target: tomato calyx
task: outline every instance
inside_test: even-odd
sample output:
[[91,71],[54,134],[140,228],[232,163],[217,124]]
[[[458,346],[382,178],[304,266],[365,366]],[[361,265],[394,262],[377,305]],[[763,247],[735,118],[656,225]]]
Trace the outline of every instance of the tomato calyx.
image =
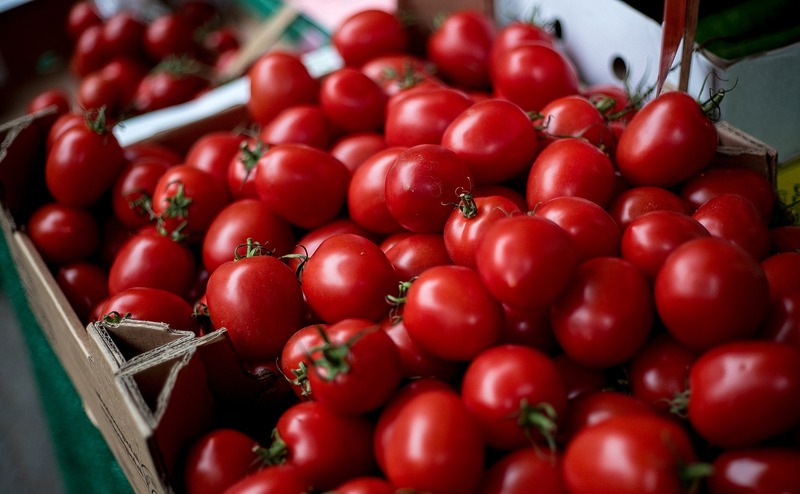
[[398,324],[402,319],[402,308],[407,299],[407,293],[416,278],[415,277],[407,281],[401,281],[398,285],[398,295],[386,295],[385,298],[388,304],[392,306],[389,315],[390,320],[392,324]]
[[[167,206],[161,214],[156,217],[156,229],[163,235],[168,236],[176,241],[181,241],[187,236],[181,232],[188,226],[188,209],[194,200],[185,194],[184,185],[181,181],[177,180],[169,184],[176,184],[176,190],[174,194],[166,198]],[[171,232],[168,228],[166,219],[175,219],[182,220]]]
[[101,136],[107,134],[110,128],[106,116],[106,106],[102,105],[101,107],[89,110],[84,113],[84,120],[88,128],[93,132]]
[[186,55],[172,55],[165,58],[152,69],[152,73],[165,73],[179,77],[188,76],[195,76],[206,80],[210,80],[209,69],[194,58]]
[[303,360],[298,364],[298,368],[290,370],[294,377],[289,379],[290,383],[297,386],[301,389],[301,397],[308,397],[311,393],[311,387],[309,379],[309,371],[308,366]]
[[[234,262],[242,259],[264,255],[270,256],[274,254],[274,250],[270,249],[265,245],[253,240],[252,238],[248,238],[246,243],[238,245],[234,250]],[[241,255],[240,251],[243,247],[245,249],[245,253]]]
[[[349,359],[351,347],[365,334],[367,330],[359,332],[351,337],[342,344],[337,344],[331,341],[327,333],[322,326],[316,326],[323,343],[310,349],[308,353],[310,359],[311,365],[318,376],[326,382],[332,382],[339,374],[346,374],[351,370]],[[319,354],[316,358],[312,356]]]
[[113,311],[104,315],[101,320],[102,323],[112,325],[119,325],[124,321],[131,318],[131,313],[129,312],[122,314],[116,311]]
[[[386,67],[383,71],[382,76],[385,82],[396,82],[399,89],[404,90],[412,88],[423,82],[425,78],[422,74],[417,71],[410,62],[404,62],[400,71],[396,70],[391,67]],[[426,73],[431,73],[433,72],[426,69]]]
[[252,149],[250,148],[248,142],[243,142],[240,146],[240,153],[238,159],[243,165],[245,172],[245,176],[241,182],[240,189],[243,188],[253,170],[254,170],[259,160],[268,149],[268,147],[264,142],[257,138]]
[[299,259],[299,262],[295,270],[295,276],[297,277],[298,281],[302,283],[302,275],[306,264],[309,259],[309,255],[306,247],[302,245],[297,246],[302,249],[303,253],[292,253],[283,255],[279,257],[280,260]]
[[287,443],[283,440],[278,432],[277,428],[274,428],[271,435],[272,441],[269,447],[265,447],[260,445],[256,445],[253,447],[253,451],[259,458],[262,467],[274,466],[284,464],[287,462],[289,454],[289,449]]
[[684,419],[688,417],[688,408],[690,397],[690,389],[687,388],[686,390],[676,393],[674,397],[670,400],[668,400],[669,408],[670,413]]
[[549,450],[552,452],[556,451],[557,413],[555,409],[551,404],[544,402],[531,405],[527,400],[523,398],[520,403],[520,409],[517,413],[517,425],[522,428],[526,436],[533,442],[532,433],[536,432],[540,433],[547,443]]
[[679,477],[687,492],[697,492],[699,483],[704,479],[709,477],[713,472],[713,467],[711,463],[701,462],[695,462],[697,463],[681,464],[679,467]]
[[191,315],[195,319],[199,322],[201,329],[203,327],[204,333],[208,330],[212,328],[210,315],[208,307],[205,303],[199,301],[193,305],[193,311]]

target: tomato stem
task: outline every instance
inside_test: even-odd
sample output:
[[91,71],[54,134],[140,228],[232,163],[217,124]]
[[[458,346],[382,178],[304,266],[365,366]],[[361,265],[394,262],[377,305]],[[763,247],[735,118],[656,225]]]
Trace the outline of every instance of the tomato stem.
[[132,314],[129,312],[122,314],[116,311],[112,311],[102,317],[101,321],[106,324],[117,325],[121,323],[125,320],[131,318]]
[[238,160],[243,164],[245,171],[245,176],[240,185],[240,190],[243,188],[253,170],[262,156],[266,152],[267,148],[264,142],[257,138],[251,150],[247,141],[243,142],[240,147],[240,154]]
[[536,431],[540,433],[546,441],[551,452],[556,451],[557,413],[551,404],[544,402],[534,405],[530,405],[527,400],[523,398],[520,403],[520,411],[518,415],[517,425],[524,429],[525,434],[531,441],[535,442],[531,435],[532,431]]
[[310,382],[308,378],[308,368],[307,364],[303,361],[301,361],[297,369],[292,369],[291,371],[294,376],[294,379],[290,379],[290,383],[297,386],[301,387],[301,395],[304,397],[308,397],[311,393],[311,387]]
[[388,304],[392,306],[389,316],[392,324],[398,324],[402,319],[402,307],[406,301],[407,293],[416,277],[411,279],[411,280],[400,282],[398,286],[398,295],[386,295],[385,298]]
[[669,412],[682,418],[687,418],[688,411],[687,413],[690,397],[690,389],[687,389],[681,392],[675,394],[675,396],[669,402]]
[[84,120],[88,128],[95,133],[99,135],[104,135],[108,130],[106,115],[106,106],[102,104],[99,108],[87,111],[84,115]]
[[[273,255],[275,251],[269,249],[264,245],[250,238],[248,238],[245,244],[238,245],[234,250],[234,261],[237,261],[246,258],[262,255]],[[245,255],[241,255],[239,252],[241,248],[246,248]]]
[[679,475],[688,492],[696,492],[699,484],[701,480],[710,476],[713,472],[713,464],[702,462],[681,465]]
[[253,450],[260,458],[263,466],[272,466],[286,463],[289,453],[288,447],[281,437],[276,428],[272,432],[272,442],[268,448],[258,445],[254,446]]

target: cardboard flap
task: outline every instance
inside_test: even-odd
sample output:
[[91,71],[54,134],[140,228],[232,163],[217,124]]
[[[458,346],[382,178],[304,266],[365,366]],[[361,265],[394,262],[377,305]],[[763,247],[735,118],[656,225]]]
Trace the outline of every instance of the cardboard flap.
[[719,139],[717,152],[712,161],[712,166],[742,166],[754,169],[768,178],[773,185],[777,185],[777,176],[778,160],[777,151],[764,143],[724,121],[716,123]]

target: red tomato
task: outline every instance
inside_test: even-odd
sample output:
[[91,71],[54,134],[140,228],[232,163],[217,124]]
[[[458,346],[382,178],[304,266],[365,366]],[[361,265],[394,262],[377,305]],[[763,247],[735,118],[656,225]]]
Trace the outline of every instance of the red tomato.
[[393,341],[400,355],[402,374],[404,378],[412,379],[427,378],[440,379],[444,381],[450,381],[461,371],[458,363],[433,356],[413,340],[409,335],[402,318],[395,318],[390,315],[382,321],[381,326]]
[[481,482],[478,492],[482,494],[525,494],[533,492],[544,494],[567,494],[562,480],[560,471],[562,462],[561,455],[552,456],[545,454],[537,448],[522,448],[506,454],[499,460],[488,468]]
[[476,252],[477,270],[482,281],[497,300],[511,307],[522,310],[549,305],[562,293],[571,279],[577,263],[575,249],[569,236],[563,229],[551,221],[537,216],[519,215],[497,220],[478,243]]
[[302,144],[321,149],[327,149],[332,138],[332,128],[331,124],[320,106],[308,104],[301,104],[288,107],[279,112],[268,124],[262,127],[259,136],[262,141],[270,145],[290,143]]
[[187,295],[195,279],[197,268],[193,252],[185,245],[151,230],[139,232],[127,239],[118,251],[109,270],[109,293],[113,295],[128,288],[141,286],[162,289],[176,294],[182,297]]
[[212,272],[223,263],[234,259],[237,248],[251,239],[271,250],[273,254],[278,257],[290,253],[295,245],[295,234],[290,225],[274,213],[263,203],[256,199],[241,199],[230,203],[220,210],[208,226],[202,241],[202,256],[203,264],[208,271]]
[[184,16],[177,10],[160,14],[147,25],[143,37],[143,47],[152,60],[160,61],[172,55],[196,56],[199,52],[199,46],[194,35],[195,26],[190,22],[188,17]]
[[77,89],[76,100],[79,106],[84,109],[97,109],[103,107],[109,115],[116,115],[122,108],[120,88],[112,81],[104,76],[101,69],[87,74],[81,78]]
[[360,166],[353,172],[348,188],[347,205],[351,220],[366,229],[381,234],[390,234],[404,229],[391,214],[386,203],[386,176],[396,157],[407,148],[403,147],[390,147],[379,151],[366,158]]
[[686,430],[673,422],[655,415],[640,415],[615,417],[579,431],[567,445],[563,460],[564,483],[571,494],[605,493],[609,492],[638,494],[657,493],[679,493],[688,492],[682,475],[683,469],[696,462],[696,454]]
[[350,415],[357,415],[372,411],[383,405],[397,389],[403,376],[399,352],[389,335],[373,322],[365,319],[346,319],[320,330],[322,343],[308,350],[309,371],[308,378],[312,398],[336,413]]
[[622,235],[621,242],[621,253],[622,257],[636,266],[647,276],[649,280],[653,281],[668,255],[680,245],[691,239],[710,236],[709,232],[702,224],[692,217],[682,213],[670,210],[654,210],[638,216],[629,222]]
[[499,343],[517,344],[531,347],[539,350],[549,355],[555,353],[557,349],[557,344],[550,321],[550,306],[538,307],[525,310],[514,309],[504,304],[504,322]]
[[577,262],[580,263],[591,258],[605,256],[615,256],[619,255],[621,234],[620,230],[613,218],[601,207],[596,203],[584,198],[573,196],[562,196],[550,199],[537,207],[533,213],[538,216],[548,219],[559,225],[571,238],[576,249]]
[[400,392],[383,410],[378,419],[375,437],[375,452],[379,460],[383,459],[382,470],[393,485],[425,492],[460,493],[471,492],[478,484],[482,476],[485,452],[481,431],[456,392],[435,383],[407,393]]
[[183,477],[187,494],[214,494],[222,492],[256,470],[259,458],[254,448],[258,445],[256,441],[246,434],[235,429],[223,428],[217,428],[208,432],[193,442],[187,455]]
[[123,150],[126,160],[133,162],[145,159],[150,160],[159,161],[169,166],[181,164],[184,158],[181,154],[164,144],[149,142],[138,142],[126,146]]
[[654,310],[650,285],[644,275],[632,264],[622,259],[613,257],[597,257],[580,264],[564,292],[554,301],[551,311],[551,320],[557,340],[566,353],[577,362],[587,367],[607,368],[624,363],[636,354],[644,344],[654,322]]
[[727,341],[752,337],[768,311],[769,286],[765,275],[757,260],[743,249],[726,240],[714,237],[702,237],[685,242],[676,248],[665,260],[655,279],[654,292],[656,306],[660,319],[678,342],[693,350],[704,350]]
[[630,362],[627,368],[627,372],[631,395],[640,400],[655,411],[665,415],[671,415],[670,404],[674,397],[687,391],[689,370],[697,358],[697,353],[692,351],[681,345],[668,334],[662,333],[646,343]]
[[255,122],[261,125],[266,125],[283,109],[299,104],[314,104],[318,101],[319,83],[309,73],[302,61],[294,54],[277,51],[271,51],[258,58],[247,72],[250,82],[250,97],[247,104],[248,113]]
[[800,289],[800,252],[783,252],[769,256],[761,261],[761,266],[768,280],[771,298],[775,299]]
[[421,144],[402,151],[388,169],[385,181],[385,191],[386,205],[392,217],[402,226],[408,230],[419,233],[431,233],[442,232],[445,224],[453,208],[459,201],[459,194],[469,189],[470,179],[469,170],[465,163],[455,152],[437,144]]
[[277,465],[263,468],[243,478],[223,491],[226,494],[281,494],[290,492],[301,494],[307,494],[313,492],[313,485],[305,476],[300,468],[288,465]]
[[334,323],[346,318],[361,318],[377,322],[387,314],[390,307],[387,303],[385,296],[396,293],[398,280],[392,265],[382,250],[372,241],[362,236],[351,233],[341,233],[323,240],[315,251],[308,259],[302,269],[302,280],[303,292],[312,310],[325,322]]
[[186,300],[175,294],[161,289],[142,286],[134,286],[114,293],[102,302],[97,309],[99,317],[111,316],[114,312],[121,317],[128,317],[134,320],[160,322],[166,323],[172,329],[199,333],[199,325],[197,320],[193,315],[194,309]]
[[793,430],[800,424],[800,350],[780,343],[763,341],[738,341],[718,345],[699,356],[690,369],[688,415],[689,421],[698,434],[712,444],[726,449],[753,446],[782,433]]
[[107,127],[104,114],[101,110],[93,121],[87,120],[86,125],[75,126],[63,131],[53,143],[48,153],[45,168],[45,177],[48,190],[57,202],[77,207],[93,205],[109,189],[125,164],[123,151],[116,139]]
[[166,68],[157,67],[141,79],[133,97],[133,110],[137,113],[145,113],[188,102],[209,86],[208,80],[200,76],[195,68],[188,66],[171,66]]
[[552,45],[554,44],[554,36],[542,26],[527,20],[513,20],[498,28],[491,50],[488,63],[491,79],[495,81],[495,68],[499,60],[506,52],[519,45],[530,43],[542,43]]
[[378,84],[389,97],[405,90],[424,84],[445,85],[435,77],[435,69],[430,61],[408,53],[380,55],[370,59],[360,67],[360,70]]
[[344,61],[346,65],[358,67],[375,57],[405,52],[408,46],[408,35],[400,19],[393,13],[377,9],[364,9],[343,20],[332,33],[331,42]]
[[637,217],[651,211],[660,210],[676,211],[690,216],[694,211],[681,197],[667,189],[653,186],[643,186],[628,189],[617,195],[608,207],[608,211],[615,220],[622,231]]
[[298,241],[292,253],[297,255],[297,257],[286,259],[289,266],[296,270],[301,262],[303,257],[311,256],[315,253],[318,247],[323,241],[332,236],[341,233],[351,233],[359,235],[374,241],[378,240],[372,233],[357,224],[347,217],[342,217],[329,222],[319,227],[307,231]]
[[712,236],[723,238],[745,249],[757,260],[761,260],[769,255],[770,247],[770,240],[768,227],[751,201],[742,195],[731,193],[724,193],[710,199],[698,208],[692,217],[704,226]]
[[107,273],[105,269],[94,263],[86,261],[77,261],[59,266],[55,274],[55,281],[61,289],[80,320],[87,324],[93,311],[108,295]]
[[135,16],[132,12],[123,9],[118,11],[103,21],[103,36],[107,51],[116,55],[127,56],[134,58],[140,58],[144,55],[143,46],[143,41],[146,25]]
[[282,144],[271,147],[259,160],[255,173],[255,185],[259,198],[277,214],[293,225],[308,229],[320,226],[336,217],[344,205],[350,178],[350,173],[342,163],[325,151],[300,144]]
[[103,79],[113,86],[116,90],[118,109],[128,111],[134,103],[134,97],[141,81],[148,74],[148,66],[138,59],[128,57],[118,56],[112,58],[99,72]]
[[399,93],[389,100],[386,112],[384,131],[386,141],[389,146],[404,146],[409,147],[421,144],[439,144],[447,128],[459,115],[474,103],[465,93],[449,87],[434,87],[422,89],[412,89]]
[[757,333],[758,338],[774,341],[793,346],[800,350],[800,290],[794,290],[783,295],[772,298],[767,316],[764,322]]
[[752,169],[741,167],[712,167],[691,178],[681,186],[680,195],[692,208],[697,209],[713,197],[726,193],[732,193],[741,195],[751,201],[758,211],[763,222],[767,223],[771,220],[774,207],[777,199],[775,189],[767,177]]
[[214,327],[227,329],[229,338],[240,359],[247,361],[263,362],[278,357],[289,336],[303,325],[303,297],[299,282],[290,268],[276,257],[259,253],[260,249],[253,245],[247,255],[220,265],[209,277],[206,294],[208,310]]
[[247,198],[258,198],[258,194],[255,186],[255,170],[259,160],[268,149],[268,147],[264,142],[257,138],[247,138],[239,145],[239,151],[233,155],[228,166],[227,175],[227,179],[228,189],[232,197],[236,199]]
[[25,111],[29,114],[49,109],[48,116],[37,120],[37,125],[41,125],[43,129],[49,130],[53,124],[61,115],[68,114],[71,109],[70,97],[65,90],[58,88],[53,88],[44,90],[33,97],[28,103]]
[[712,464],[712,472],[707,481],[708,489],[711,494],[753,494],[775,492],[800,492],[800,478],[797,474],[800,463],[800,450],[782,447],[774,447],[764,446],[726,451],[715,458]]
[[604,209],[610,202],[614,192],[614,168],[609,157],[598,148],[586,141],[576,138],[566,138],[555,141],[540,152],[533,163],[527,178],[526,197],[528,208],[532,211],[538,204],[560,196],[573,196],[582,197],[596,203]]
[[446,128],[441,140],[442,145],[455,151],[465,162],[470,169],[475,185],[500,183],[517,177],[529,170],[539,150],[536,138],[536,131],[528,115],[516,105],[506,100],[492,98],[474,104],[455,118]]
[[616,391],[596,391],[582,394],[571,401],[566,410],[566,414],[561,418],[559,430],[559,438],[562,443],[568,446],[573,437],[582,430],[593,426],[615,417],[623,417],[643,415],[652,415],[653,411],[642,401],[635,397]]
[[675,186],[702,171],[709,163],[716,151],[718,135],[715,125],[698,102],[689,94],[679,91],[667,91],[645,104],[628,123],[617,144],[615,158],[619,172],[628,183],[635,186],[645,185],[667,187]]
[[202,170],[210,174],[227,186],[228,167],[239,151],[245,139],[243,135],[227,131],[212,131],[201,136],[193,142],[187,151],[183,163]]
[[418,234],[412,233],[397,241],[392,246],[385,250],[386,256],[394,268],[398,280],[406,281],[412,279],[431,267],[452,264],[451,259],[448,255],[442,235],[437,233],[429,234],[422,233]]
[[540,111],[550,102],[560,97],[578,93],[578,77],[577,72],[570,59],[560,51],[545,42],[522,44],[507,51],[494,62],[494,89],[499,97],[512,101],[526,111]]
[[325,116],[334,127],[342,133],[370,131],[378,131],[382,129],[385,121],[386,94],[378,84],[362,72],[352,67],[343,67],[327,75],[322,79],[319,92],[320,106]]
[[462,266],[446,265],[429,268],[415,279],[408,290],[403,307],[403,319],[407,330],[412,339],[434,356],[449,360],[468,361],[498,341],[502,325],[503,317],[502,307],[491,295],[474,270]]
[[495,22],[485,13],[478,10],[462,10],[449,13],[429,36],[426,43],[426,56],[436,66],[437,74],[455,86],[466,89],[483,89],[488,88],[490,81],[488,65],[491,51],[496,33]]
[[66,21],[66,29],[69,36],[74,40],[78,39],[81,33],[89,27],[95,25],[100,25],[103,21],[95,9],[93,2],[87,0],[75,2],[69,10]]
[[511,450],[536,442],[549,444],[551,450],[555,450],[557,425],[561,417],[567,411],[567,391],[557,367],[548,356],[535,349],[519,345],[499,345],[486,349],[475,356],[466,369],[461,386],[461,395],[466,407],[479,423],[487,444],[498,449]]
[[105,64],[112,54],[106,48],[103,32],[102,23],[87,26],[78,36],[72,49],[70,61],[70,68],[80,79],[93,71],[100,69]]
[[350,170],[351,174],[367,159],[378,152],[388,148],[383,135],[381,132],[371,132],[367,131],[348,134],[335,141],[329,150],[332,155],[344,164]]
[[121,172],[112,186],[112,205],[115,217],[128,229],[133,230],[150,224],[155,218],[151,217],[152,213],[152,198],[158,181],[168,168],[168,164],[162,161],[142,159],[135,162],[130,162]]
[[87,210],[58,203],[47,203],[34,210],[27,222],[27,232],[33,244],[45,262],[59,265],[81,260],[85,260],[95,253],[100,243],[100,231],[95,217]]
[[614,137],[600,109],[588,99],[581,95],[568,95],[553,100],[543,107],[540,112],[540,118],[535,121],[539,128],[540,144],[542,148],[556,140],[566,137],[579,137],[598,147],[606,149],[613,144]]

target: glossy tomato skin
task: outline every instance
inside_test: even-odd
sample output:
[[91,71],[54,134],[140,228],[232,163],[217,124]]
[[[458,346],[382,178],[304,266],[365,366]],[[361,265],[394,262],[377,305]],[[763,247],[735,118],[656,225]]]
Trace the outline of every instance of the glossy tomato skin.
[[502,26],[499,27],[493,42],[488,63],[490,78],[495,81],[495,68],[499,59],[508,51],[517,46],[532,42],[553,45],[554,41],[554,36],[543,27],[527,20],[513,20]]
[[450,87],[435,86],[422,88],[418,86],[419,90],[414,88],[401,92],[389,100],[386,111],[384,130],[386,141],[389,146],[403,146],[410,147],[422,144],[439,144],[446,129],[459,115],[473,104],[473,100],[463,92]]
[[227,186],[227,177],[229,164],[239,150],[245,136],[226,131],[214,131],[203,135],[196,140],[187,151],[183,162],[187,165],[206,171]]
[[456,87],[467,89],[485,89],[490,85],[489,68],[489,59],[496,32],[495,24],[487,14],[478,10],[461,9],[448,14],[426,40],[426,56],[433,62],[437,69],[437,74]]
[[578,432],[566,447],[563,463],[564,481],[569,492],[575,494],[603,493],[608,492],[639,494],[652,493],[683,493],[688,491],[681,477],[681,468],[696,461],[696,455],[689,437],[685,430],[675,423],[657,416],[644,414],[612,418]]
[[161,14],[150,22],[146,27],[143,36],[143,44],[145,52],[153,61],[160,61],[171,55],[196,56],[199,52],[199,46],[194,36],[194,26],[189,19],[178,11],[174,11]]
[[693,208],[697,209],[713,197],[726,193],[732,193],[742,195],[752,202],[758,211],[763,222],[767,223],[771,220],[777,193],[767,177],[752,169],[743,167],[713,167],[699,173],[682,184],[679,192],[681,197]]
[[533,213],[538,216],[546,218],[559,225],[571,238],[576,249],[578,264],[593,257],[614,256],[619,255],[621,234],[620,230],[616,223],[606,210],[596,203],[584,198],[573,196],[561,196],[550,199],[538,206]]
[[580,264],[566,289],[554,302],[551,308],[551,319],[556,338],[565,352],[583,366],[598,368],[607,368],[624,363],[636,354],[645,342],[653,325],[655,316],[650,285],[644,275],[631,263],[617,257],[597,257]]
[[524,310],[515,309],[503,304],[504,316],[504,322],[499,343],[519,344],[537,349],[549,355],[554,355],[559,349],[553,333],[550,318],[550,311],[548,306],[540,307]]
[[447,252],[443,236],[437,233],[422,233],[416,234],[412,233],[403,237],[385,250],[386,256],[394,268],[398,281],[408,281],[421,274],[430,267],[453,264]]
[[769,311],[765,320],[759,329],[757,335],[758,338],[783,343],[794,347],[800,349],[800,290],[793,290],[793,291],[780,295],[771,298]]
[[166,323],[173,329],[199,333],[199,327],[197,319],[193,317],[193,308],[186,300],[171,292],[156,288],[136,286],[122,290],[108,297],[97,308],[99,317],[104,317],[114,312],[122,316],[129,314],[131,319],[135,320],[161,322]]
[[326,118],[341,133],[368,131],[378,131],[382,129],[385,121],[386,94],[378,84],[362,72],[352,67],[343,67],[329,74],[322,79],[319,94],[320,106]]
[[770,290],[770,297],[774,299],[800,289],[800,252],[784,252],[771,255],[761,261],[761,265],[764,271],[768,281]]
[[540,111],[541,116],[536,122],[541,129],[539,133],[541,140],[541,148],[545,147],[555,140],[566,137],[579,137],[598,147],[608,148],[613,142],[614,138],[602,112],[587,98],[581,95],[574,94],[557,98],[546,105]]
[[726,239],[748,251],[754,258],[760,261],[769,255],[770,243],[768,224],[762,219],[753,203],[743,195],[732,193],[724,193],[710,199],[698,208],[692,216],[706,228],[712,236]]
[[377,151],[365,159],[353,173],[348,187],[347,204],[349,216],[353,221],[366,229],[379,234],[388,234],[397,232],[404,229],[391,214],[386,203],[386,176],[396,157],[407,148],[395,146]]
[[654,299],[659,317],[674,338],[689,349],[700,351],[724,342],[753,336],[766,315],[768,308],[769,290],[767,278],[758,261],[743,249],[723,239],[709,236],[690,240],[677,247],[665,260],[655,279],[654,288]]
[[653,411],[641,400],[619,391],[596,391],[582,394],[570,402],[563,417],[561,418],[559,430],[559,439],[561,444],[568,445],[572,438],[584,428],[591,427],[611,418],[622,416],[652,415]]
[[563,292],[572,277],[577,263],[575,249],[569,236],[561,227],[549,220],[535,216],[519,215],[498,220],[485,233],[483,238],[478,242],[476,254],[476,266],[481,279],[493,296],[502,303],[521,310],[549,305]]
[[408,46],[408,35],[399,18],[390,12],[378,9],[366,9],[352,15],[341,23],[332,34],[331,42],[343,59],[346,65],[359,67],[375,57],[405,52]]
[[460,365],[456,362],[435,357],[413,340],[409,335],[402,318],[394,318],[390,315],[381,322],[381,326],[393,341],[400,355],[402,373],[404,378],[412,379],[423,378],[439,379],[446,382],[451,382],[460,372]]
[[717,130],[700,105],[691,95],[680,91],[667,91],[647,103],[628,123],[617,144],[615,158],[618,170],[627,182],[635,186],[649,185],[668,188],[676,185],[699,173],[707,166],[717,149]]
[[390,97],[398,93],[422,84],[444,84],[435,77],[435,70],[431,62],[411,53],[400,53],[378,56],[372,58],[360,67],[361,71],[381,86],[385,93]]
[[693,208],[678,195],[670,190],[653,186],[642,186],[629,188],[616,195],[608,207],[609,212],[623,231],[637,217],[651,211],[660,210],[668,210],[690,215],[694,212]]
[[283,109],[298,104],[314,104],[318,102],[319,82],[312,77],[305,66],[299,58],[293,54],[274,50],[263,55],[247,70],[250,81],[250,97],[247,104],[248,113],[254,121],[262,125],[266,125]]
[[58,285],[64,293],[71,306],[82,322],[87,323],[94,308],[108,296],[107,271],[101,266],[92,262],[84,261],[76,261],[71,263],[60,265],[55,274],[55,278]]
[[115,217],[127,228],[133,230],[150,224],[153,219],[151,215],[152,197],[159,179],[164,175],[169,165],[161,161],[147,159],[143,159],[135,162],[131,162],[122,170],[112,186],[112,205]]
[[171,70],[152,70],[141,79],[133,97],[133,110],[138,113],[144,113],[165,108],[189,101],[194,98],[208,87],[208,81],[191,71]]
[[502,183],[527,172],[534,160],[539,150],[534,126],[527,114],[515,104],[501,99],[491,98],[474,104],[459,115],[449,124],[442,136],[441,144],[455,151],[465,162],[470,169],[475,185]]
[[272,145],[288,143],[302,144],[321,149],[327,149],[333,136],[332,126],[319,105],[301,104],[288,107],[279,112],[269,123],[261,128],[260,139],[268,145]]
[[353,175],[364,161],[378,152],[387,148],[387,146],[382,132],[367,131],[365,132],[356,132],[347,134],[334,141],[329,150],[332,155],[344,164]]
[[219,428],[208,432],[192,443],[186,459],[186,465],[183,475],[187,494],[209,494],[222,492],[248,475],[255,471],[259,458],[254,449],[258,444],[253,438],[238,430],[226,428]]
[[307,494],[313,492],[313,485],[302,473],[301,469],[287,465],[277,465],[263,468],[243,478],[224,490],[224,494],[278,494],[290,492],[301,494]]
[[796,449],[764,446],[760,447],[737,449],[724,452],[714,459],[712,466],[713,470],[707,481],[708,489],[711,494],[756,494],[772,492],[795,492],[800,491],[800,477],[796,474],[800,465],[800,451]]
[[[486,443],[498,449],[511,450],[528,445],[533,441],[545,448],[548,440],[555,444],[555,426],[567,409],[567,392],[558,369],[548,355],[534,349],[520,345],[497,345],[482,351],[468,365],[461,384],[461,396],[467,408],[480,424]],[[534,416],[544,417],[552,422],[550,427],[538,425]],[[541,407],[552,407],[552,413],[546,410]]]
[[309,256],[313,255],[321,243],[328,238],[340,233],[351,233],[359,235],[374,241],[378,241],[378,237],[368,230],[365,229],[347,217],[340,217],[329,222],[319,227],[306,231],[298,241],[292,253],[300,257],[287,258],[287,263],[292,269],[296,270],[299,266],[304,256]]
[[275,257],[268,255],[256,255],[226,262],[218,267],[209,277],[206,294],[209,313],[213,325],[218,328],[226,328],[232,344],[238,355],[243,360],[261,362],[275,358],[280,355],[283,346],[291,334],[303,326],[303,297],[299,282],[290,268]]
[[693,427],[706,441],[726,449],[753,446],[776,435],[795,429],[800,420],[800,351],[787,345],[765,341],[737,341],[718,345],[699,356],[690,369],[688,417]]
[[469,190],[470,182],[470,172],[463,160],[452,150],[437,144],[421,144],[409,148],[401,152],[388,169],[385,181],[385,194],[387,208],[394,219],[407,230],[418,233],[441,233],[452,210],[459,201],[459,194]]
[[560,454],[551,456],[535,448],[520,448],[505,455],[487,469],[478,491],[481,494],[523,494],[533,492],[538,492],[544,494],[567,494],[561,478],[560,470],[562,461]]
[[100,244],[100,229],[94,216],[87,209],[51,202],[38,207],[31,215],[27,222],[27,231],[36,249],[45,261],[57,265],[87,259],[97,250]]
[[446,265],[430,268],[417,277],[409,288],[403,308],[404,323],[412,339],[434,356],[448,360],[469,361],[498,340],[503,320],[502,307],[490,294],[475,271],[464,266]]
[[698,353],[688,349],[679,343],[667,333],[661,333],[647,342],[633,358],[627,366],[631,396],[640,400],[655,411],[664,415],[671,415],[670,402],[678,395],[685,392],[688,386],[689,370],[698,357]]

